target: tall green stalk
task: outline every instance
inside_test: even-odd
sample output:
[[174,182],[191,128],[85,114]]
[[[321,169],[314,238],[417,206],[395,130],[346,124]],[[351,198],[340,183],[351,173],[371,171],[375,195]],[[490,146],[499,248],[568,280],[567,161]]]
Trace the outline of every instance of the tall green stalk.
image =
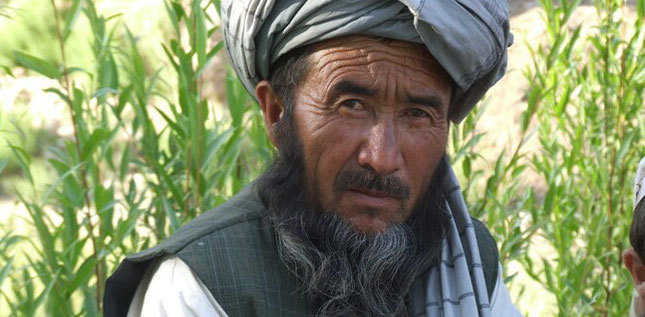
[[[54,18],[56,25],[56,32],[60,49],[60,53],[62,62],[61,66],[63,70],[60,80],[61,85],[65,89],[67,100],[71,100],[67,104],[69,108],[74,134],[74,145],[76,149],[77,158],[81,165],[79,170],[82,187],[82,194],[84,198],[85,222],[87,226],[88,236],[92,244],[92,256],[96,263],[94,267],[94,272],[97,283],[95,290],[97,307],[100,311],[102,300],[102,291],[104,287],[104,274],[101,269],[105,266],[98,257],[98,251],[99,249],[95,235],[95,230],[93,222],[92,206],[88,194],[90,190],[86,177],[86,173],[81,155],[81,140],[79,137],[79,123],[76,119],[80,116],[74,113],[82,109],[74,108],[74,99],[81,98],[80,94],[72,92],[75,88],[73,83],[70,79],[69,71],[67,68],[67,58],[65,48],[66,39],[63,34],[64,31],[61,29],[60,16],[55,0],[50,0],[54,14]],[[78,13],[74,10],[79,10],[83,2],[79,0],[73,1],[72,12],[67,14],[74,15]],[[65,26],[65,30],[71,29],[72,18],[68,18],[68,21]]]

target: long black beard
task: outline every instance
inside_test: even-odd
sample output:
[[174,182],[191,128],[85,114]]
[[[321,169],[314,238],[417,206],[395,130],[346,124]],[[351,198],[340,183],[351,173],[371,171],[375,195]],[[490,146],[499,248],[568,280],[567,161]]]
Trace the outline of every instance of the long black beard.
[[386,231],[373,235],[366,235],[354,229],[333,210],[320,210],[316,203],[308,201],[305,189],[304,164],[302,149],[292,129],[283,127],[279,155],[269,169],[257,182],[257,190],[262,201],[269,211],[269,217],[276,230],[277,240],[281,260],[302,282],[302,290],[309,298],[320,316],[398,316],[407,315],[406,295],[415,279],[440,259],[440,243],[446,231],[448,216],[443,205],[444,200],[438,187],[448,161],[442,157],[427,191],[416,205],[410,217],[403,223],[392,224]]

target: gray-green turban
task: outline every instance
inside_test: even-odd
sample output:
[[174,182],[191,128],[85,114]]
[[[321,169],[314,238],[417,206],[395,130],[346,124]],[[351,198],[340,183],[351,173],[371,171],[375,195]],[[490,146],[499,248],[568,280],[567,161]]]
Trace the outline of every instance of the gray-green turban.
[[509,32],[509,17],[507,0],[278,0],[224,0],[222,4],[223,32],[230,58],[237,74],[252,95],[258,82],[269,77],[270,65],[287,52],[296,48],[324,40],[354,34],[360,34],[423,43],[456,83],[451,104],[452,121],[460,122],[488,89],[505,74],[507,59],[507,48],[512,42],[512,36]]

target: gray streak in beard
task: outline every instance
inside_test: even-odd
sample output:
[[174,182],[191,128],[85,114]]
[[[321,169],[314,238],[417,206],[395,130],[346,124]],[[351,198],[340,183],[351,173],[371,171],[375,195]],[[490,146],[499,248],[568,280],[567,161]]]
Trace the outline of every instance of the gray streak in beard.
[[[405,299],[407,291],[414,280],[431,262],[433,252],[418,252],[412,228],[407,224],[394,224],[386,231],[373,236],[368,236],[354,230],[335,214],[320,214],[312,217],[319,219],[304,219],[306,213],[301,213],[300,219],[290,218],[276,224],[280,255],[285,264],[301,279],[304,292],[310,295],[319,307],[318,314],[322,316],[342,316],[354,314],[369,316],[398,316],[407,314]],[[310,232],[313,239],[303,237],[302,232]]]

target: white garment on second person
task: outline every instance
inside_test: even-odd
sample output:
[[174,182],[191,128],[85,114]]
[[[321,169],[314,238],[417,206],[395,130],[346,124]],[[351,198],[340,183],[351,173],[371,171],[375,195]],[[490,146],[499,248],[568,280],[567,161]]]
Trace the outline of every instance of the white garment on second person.
[[636,289],[634,289],[632,299],[632,303],[630,309],[629,317],[645,317],[645,306]]

